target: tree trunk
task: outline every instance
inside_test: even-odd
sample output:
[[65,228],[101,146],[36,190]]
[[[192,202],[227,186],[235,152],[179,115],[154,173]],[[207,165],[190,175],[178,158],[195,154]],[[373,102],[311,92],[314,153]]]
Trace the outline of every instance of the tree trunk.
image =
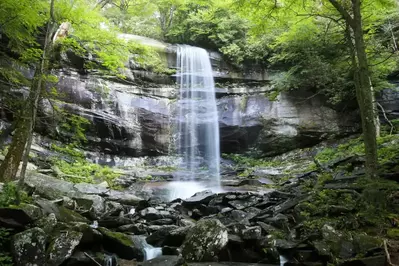
[[336,0],[328,0],[340,14],[347,24],[346,38],[348,39],[348,44],[350,49],[354,74],[354,82],[356,91],[357,101],[359,106],[362,123],[363,137],[365,146],[366,162],[366,175],[369,177],[376,177],[377,175],[378,160],[377,151],[377,141],[376,139],[379,126],[375,100],[369,72],[367,56],[363,33],[361,10],[361,0],[351,0],[352,6],[351,12],[348,12],[345,6]]
[[377,143],[376,138],[377,134],[376,113],[374,99],[373,89],[371,85],[366,50],[365,46],[362,26],[361,7],[360,0],[352,0],[353,16],[353,22],[352,26],[354,37],[354,43],[357,61],[356,74],[358,78],[356,89],[361,96],[358,100],[362,121],[363,137],[365,146],[366,162],[366,172],[368,177],[375,177],[377,174],[378,161],[377,150]]
[[[44,87],[44,76],[48,67],[48,62],[52,45],[52,38],[51,38],[55,31],[54,18],[54,0],[51,0],[50,7],[50,20],[47,25],[45,39],[42,56],[36,68],[28,98],[26,100],[26,105],[20,116],[16,125],[16,130],[4,161],[0,166],[0,181],[9,181],[15,179],[25,148],[28,153],[26,158],[28,158],[31,144],[31,134],[33,134],[33,130],[36,117],[36,112],[43,87]],[[25,171],[21,171],[22,174],[26,171],[27,162],[25,162]],[[30,138],[29,145],[26,144]]]

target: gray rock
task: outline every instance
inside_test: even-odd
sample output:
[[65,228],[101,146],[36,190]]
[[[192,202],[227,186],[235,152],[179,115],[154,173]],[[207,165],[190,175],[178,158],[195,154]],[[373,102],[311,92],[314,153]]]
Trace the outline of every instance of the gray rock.
[[40,195],[45,198],[53,200],[62,198],[64,196],[72,197],[79,194],[75,189],[73,184],[69,182],[54,178],[46,175],[35,173],[30,173],[25,179],[25,183],[27,186],[35,188],[35,193]]
[[15,228],[22,229],[29,224],[33,222],[36,215],[30,216],[25,210],[16,208],[0,208],[0,226],[8,228]]
[[50,213],[49,215],[40,219],[36,222],[36,226],[41,228],[47,235],[50,235],[57,224],[57,219],[55,214],[54,213]]
[[109,190],[109,189],[103,186],[94,184],[82,183],[76,183],[78,184],[74,184],[74,188],[79,192],[83,194],[106,195]]
[[138,197],[134,195],[130,192],[111,191],[110,191],[109,194],[108,200],[114,201],[119,203],[127,205],[136,206],[139,202],[143,200],[143,199]]
[[48,264],[56,266],[60,265],[72,255],[75,249],[79,244],[82,238],[83,234],[79,232],[73,231],[65,231],[67,232],[62,232],[57,235],[51,243],[48,252]]
[[229,201],[228,204],[232,206],[234,208],[240,210],[256,205],[258,203],[258,199],[254,196],[251,196],[251,197],[241,200],[237,200]]
[[213,219],[207,220],[200,220],[190,231],[185,240],[182,247],[182,253],[184,258],[188,261],[214,261],[217,257],[221,250],[227,245],[228,241],[228,235],[226,227],[217,220]]
[[185,265],[185,260],[180,256],[168,256],[165,255],[149,260],[139,264],[139,266],[181,266]]
[[183,203],[183,205],[189,206],[196,205],[205,204],[205,205],[209,203],[212,199],[216,197],[216,194],[209,190],[207,190],[205,191],[196,193],[196,194],[189,198],[184,200]]
[[148,224],[153,225],[171,225],[175,223],[172,219],[168,218],[164,218],[166,219],[160,219],[153,221],[152,221]]
[[11,246],[11,250],[16,266],[25,266],[46,265],[46,234],[41,228],[36,227],[17,234],[12,237]]
[[124,232],[130,232],[134,234],[135,235],[141,235],[146,234],[148,233],[147,228],[148,227],[143,224],[130,224],[126,225],[123,225],[117,228],[117,231]]
[[74,197],[74,201],[75,200],[80,211],[84,211],[89,213],[90,214],[90,218],[94,219],[98,219],[104,215],[105,211],[105,202],[103,198],[97,195],[82,195],[78,197]]
[[82,233],[82,237],[80,243],[80,244],[89,246],[90,245],[94,245],[98,243],[102,240],[102,234],[97,230],[91,226],[85,223],[75,223],[72,228],[74,231]]
[[120,214],[124,209],[122,205],[123,204],[121,204],[117,202],[110,201],[106,201],[105,204],[105,212],[104,216],[116,216]]
[[140,261],[144,260],[144,254],[142,250],[138,247],[136,245],[130,236],[122,233],[117,232],[113,232],[105,228],[101,227],[97,229],[102,233],[103,237],[103,246],[105,250],[109,252],[114,253],[119,257],[123,259],[130,260],[136,259]]
[[178,227],[174,225],[164,225],[166,226],[161,226],[158,230],[154,232],[149,236],[146,239],[147,243],[151,245],[159,247],[164,245],[164,241],[165,241],[167,235],[173,230],[177,229]]
[[149,208],[146,208],[141,211],[140,212],[141,217],[142,217],[147,220],[151,221],[159,219],[162,219],[163,217],[160,212],[160,211],[152,207],[147,207]]
[[183,227],[172,230],[167,234],[163,243],[163,245],[171,246],[176,247],[180,247],[183,243],[188,233],[192,230],[192,226],[186,226],[188,227]]
[[36,199],[36,204],[40,206],[43,212],[47,215],[53,213],[58,221],[69,223],[72,222],[83,222],[87,223],[90,221],[78,213],[62,206],[58,206],[56,203],[46,200],[42,199],[38,199],[37,201]]
[[261,227],[259,226],[255,226],[253,227],[249,227],[241,231],[241,235],[244,240],[254,240],[261,239]]

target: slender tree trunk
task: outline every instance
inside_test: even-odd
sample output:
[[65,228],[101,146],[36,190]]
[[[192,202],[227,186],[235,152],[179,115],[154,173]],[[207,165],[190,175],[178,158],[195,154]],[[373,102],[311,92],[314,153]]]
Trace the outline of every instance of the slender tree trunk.
[[[32,140],[31,139],[36,118],[36,112],[44,84],[45,74],[48,67],[48,62],[52,45],[52,36],[55,32],[54,15],[54,0],[51,0],[50,7],[50,20],[47,25],[42,57],[36,68],[28,98],[26,100],[26,105],[20,116],[16,126],[16,130],[4,161],[0,166],[0,181],[9,181],[15,179],[25,148],[28,152],[25,158],[28,159]],[[23,164],[25,168],[21,173],[25,173],[26,171],[27,162]]]
[[353,16],[353,23],[352,27],[354,35],[354,40],[357,62],[358,65],[356,70],[358,78],[358,88],[356,88],[361,96],[358,100],[362,121],[363,135],[365,146],[367,176],[372,177],[376,177],[377,175],[378,160],[377,149],[377,143],[376,139],[377,133],[376,114],[373,90],[371,85],[365,44],[364,39],[362,26],[361,5],[360,0],[352,0]]
[[340,2],[336,0],[328,0],[340,14],[348,26],[347,29],[346,35],[351,52],[354,75],[354,80],[356,92],[357,100],[359,106],[362,123],[363,137],[365,146],[366,162],[366,175],[369,177],[376,177],[377,175],[378,160],[377,151],[377,143],[376,139],[377,135],[378,120],[374,98],[374,94],[371,82],[365,45],[362,26],[361,5],[361,0],[351,0],[351,10],[349,13],[345,6]]

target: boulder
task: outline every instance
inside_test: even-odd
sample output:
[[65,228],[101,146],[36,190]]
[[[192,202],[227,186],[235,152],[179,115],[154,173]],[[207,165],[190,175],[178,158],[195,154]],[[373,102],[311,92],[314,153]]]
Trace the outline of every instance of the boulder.
[[135,224],[133,224],[123,225],[117,228],[117,231],[124,232],[129,232],[134,234],[135,235],[141,235],[146,234],[148,233],[147,228],[148,227],[143,224],[139,223]]
[[2,227],[19,229],[23,229],[29,224],[33,222],[35,216],[30,216],[25,210],[17,208],[0,208],[0,226]]
[[98,219],[104,215],[105,211],[105,202],[103,198],[97,195],[83,195],[73,198],[76,202],[79,209],[81,211],[87,212],[92,219]]
[[160,219],[164,218],[163,217],[160,212],[160,211],[152,207],[148,207],[140,211],[140,216],[149,221],[151,221]]
[[17,234],[12,237],[11,246],[11,250],[14,260],[16,266],[39,265],[46,265],[46,233],[41,229],[36,227]]
[[192,228],[192,226],[186,226],[188,227],[183,227],[179,228],[169,231],[163,243],[163,245],[171,246],[176,247],[180,247],[183,243],[187,235]]
[[139,266],[181,266],[185,265],[185,261],[184,261],[183,257],[179,256],[170,256],[164,255],[144,262],[139,264]]
[[228,235],[226,227],[219,221],[215,219],[204,220],[199,221],[192,229],[186,237],[182,247],[182,253],[184,258],[188,261],[196,261],[201,262],[210,261],[214,261],[217,257],[221,250],[227,245],[228,241]]
[[55,214],[54,213],[50,213],[49,215],[40,219],[35,223],[37,227],[39,227],[44,230],[44,232],[48,235],[50,235],[57,224],[57,219]]
[[79,232],[73,231],[69,231],[64,232],[60,232],[57,236],[55,236],[49,247],[48,252],[47,250],[48,256],[48,265],[52,265],[57,266],[62,264],[66,260],[71,257],[75,249],[79,244],[82,238],[83,234]]
[[167,236],[173,230],[177,229],[178,227],[174,225],[165,225],[167,226],[162,226],[156,231],[146,238],[147,243],[151,245],[159,247],[164,245],[165,240]]
[[134,242],[130,236],[119,232],[114,232],[109,230],[101,227],[97,229],[102,233],[103,237],[103,245],[104,249],[110,252],[118,255],[121,259],[131,260],[135,259],[141,262],[144,258],[144,253],[140,248],[136,246]]
[[72,228],[74,230],[83,234],[80,243],[80,245],[88,246],[92,247],[97,244],[101,242],[102,238],[102,234],[97,230],[90,225],[89,225],[85,223],[75,223]]
[[83,222],[87,223],[90,221],[78,213],[62,206],[57,205],[55,202],[50,201],[42,199],[38,199],[37,201],[36,199],[36,204],[40,206],[43,211],[46,215],[53,213],[58,221],[69,223],[72,222]]
[[132,206],[136,206],[139,202],[143,200],[143,199],[138,197],[134,195],[130,192],[124,192],[112,190],[109,193],[108,200],[117,202],[123,204]]
[[193,206],[203,204],[207,205],[209,202],[217,196],[218,195],[209,190],[207,190],[205,191],[199,192],[195,194],[191,197],[187,199],[184,200],[183,203],[184,206]]
[[78,194],[74,187],[74,184],[63,180],[58,179],[42,174],[34,173],[30,173],[32,174],[27,175],[25,179],[25,183],[26,185],[35,189],[35,193],[47,199],[53,200],[62,198],[64,196],[72,197]]

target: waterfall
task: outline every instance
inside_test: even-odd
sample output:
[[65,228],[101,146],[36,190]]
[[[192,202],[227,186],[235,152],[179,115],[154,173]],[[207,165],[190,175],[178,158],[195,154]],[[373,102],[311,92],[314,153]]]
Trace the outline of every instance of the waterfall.
[[177,105],[178,107],[178,128],[177,149],[178,153],[183,159],[183,163],[182,168],[186,170],[191,180],[195,179],[200,171],[205,171],[206,175],[211,179],[214,186],[219,186],[220,182],[220,153],[218,115],[215,94],[215,89],[211,64],[208,52],[204,49],[185,45],[180,45],[177,50],[177,80],[180,86],[180,94]]

